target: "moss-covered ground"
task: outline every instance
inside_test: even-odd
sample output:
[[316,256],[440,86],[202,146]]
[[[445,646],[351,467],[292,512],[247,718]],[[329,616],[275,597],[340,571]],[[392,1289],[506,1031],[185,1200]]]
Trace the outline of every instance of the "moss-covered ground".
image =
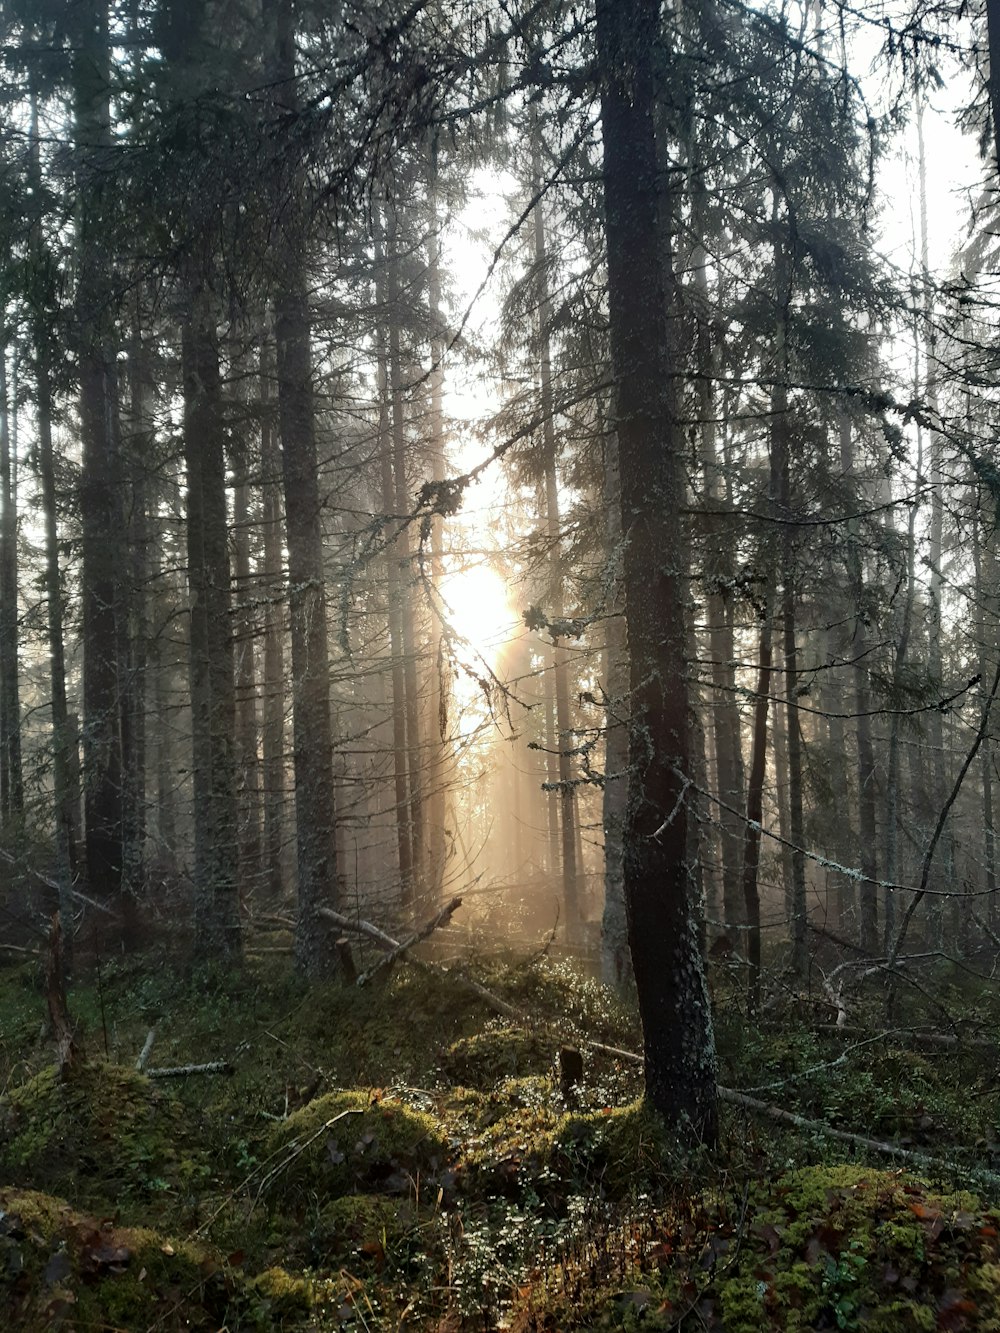
[[[248,962],[240,972],[184,972],[153,953],[82,973],[67,995],[83,1056],[64,1079],[56,1075],[38,972],[28,965],[0,970],[0,1328],[32,1330],[309,1329],[539,1329],[900,1330],[1000,1329],[1000,1085],[996,1050],[983,1042],[998,1018],[990,990],[942,973],[936,991],[978,1043],[918,1044],[904,1015],[889,1034],[877,1027],[878,1012],[860,1013],[858,1034],[828,1031],[822,1013],[796,995],[751,1026],[722,979],[715,989],[722,1083],[829,1125],[897,1143],[930,1159],[909,1166],[726,1105],[718,1153],[683,1153],[643,1102],[637,1065],[586,1043],[638,1049],[635,1016],[569,967],[546,959],[470,964],[474,978],[536,1021],[527,1025],[497,1015],[455,975],[400,965],[381,988],[307,987],[281,958]],[[134,1069],[150,1027],[157,1028],[148,1069],[224,1059],[233,1072],[158,1080]],[[556,1055],[567,1042],[584,1050],[584,1082],[563,1094]]]

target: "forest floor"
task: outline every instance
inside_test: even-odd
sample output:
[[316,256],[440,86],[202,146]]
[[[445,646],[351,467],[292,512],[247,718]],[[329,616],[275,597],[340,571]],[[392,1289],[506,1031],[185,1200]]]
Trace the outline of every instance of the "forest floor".
[[[38,965],[0,968],[0,1327],[13,1330],[338,1329],[520,1330],[618,1329],[683,1330],[1000,1330],[1000,1132],[996,991],[958,971],[923,979],[962,1037],[951,1045],[914,1031],[910,1014],[885,1034],[875,997],[858,1005],[849,1034],[829,1029],[830,1009],[790,993],[753,1025],[744,1021],[735,978],[715,980],[721,1083],[826,1125],[896,1142],[919,1157],[905,1164],[726,1103],[719,1151],[682,1155],[642,1104],[638,1065],[588,1043],[638,1050],[636,1017],[567,965],[545,958],[470,961],[450,970],[400,964],[381,985],[308,987],[291,974],[288,958],[261,955],[236,973],[174,969],[164,955],[151,953],[89,969],[67,994],[83,1055],[65,1080],[57,1076]],[[583,1082],[564,1091],[556,1057],[566,1043],[584,1054]],[[158,1078],[157,1069],[224,1060],[231,1072]],[[472,978],[531,1022],[500,1015],[465,979]],[[155,1025],[147,1078],[134,1064]]]

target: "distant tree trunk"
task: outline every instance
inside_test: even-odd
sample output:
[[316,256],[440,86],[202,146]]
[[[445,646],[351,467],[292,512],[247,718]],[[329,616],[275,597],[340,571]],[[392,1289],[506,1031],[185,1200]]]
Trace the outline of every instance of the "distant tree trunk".
[[[402,571],[397,541],[393,541],[386,552],[389,646],[392,690],[393,777],[401,907],[406,909],[412,904],[414,892],[414,861],[408,764],[402,597]],[[387,523],[396,511],[396,502],[390,417],[390,377],[388,340],[381,326],[376,336],[379,386],[379,453],[382,507]],[[387,264],[382,238],[380,215],[376,214],[376,264],[382,268]],[[377,281],[377,304],[381,309],[387,305],[386,280],[383,273]]]
[[[449,677],[445,638],[439,627],[431,665],[429,711],[429,755],[427,768],[427,891],[430,899],[435,902],[443,892],[447,848],[448,792],[452,766],[448,743]],[[433,481],[443,483],[446,473],[444,415],[444,362],[447,350],[446,328],[441,295],[441,244],[436,192],[437,172],[436,147],[432,146],[429,170],[428,208],[429,222],[428,257],[428,302],[431,324],[430,416],[429,431]],[[435,513],[430,522],[430,576],[433,587],[440,591],[444,576],[443,518]]]
[[[624,616],[620,602],[620,581],[616,581],[614,612],[606,621],[603,676],[607,702],[605,728],[605,781],[603,789],[604,877],[605,898],[602,920],[602,978],[607,985],[619,990],[630,990],[634,980],[628,942],[628,929],[624,885],[624,825],[627,801],[629,668]],[[616,435],[606,427],[601,433],[604,446],[604,475],[605,529],[609,560],[621,561],[621,496]]]
[[[413,564],[408,525],[402,525],[395,540],[395,557],[398,562],[398,608],[402,650],[403,680],[403,712],[405,723],[405,758],[409,812],[412,889],[414,898],[424,895],[424,886],[421,881],[425,857],[425,847],[422,778],[423,750],[418,679],[416,618],[412,590]],[[398,200],[388,210],[388,317],[389,388],[391,403],[393,499],[395,512],[402,517],[411,509],[412,501],[406,466],[407,456],[401,350],[402,313],[398,245]]]
[[145,888],[147,746],[146,739],[148,647],[149,640],[150,532],[147,477],[152,453],[153,435],[150,406],[151,384],[141,322],[141,290],[136,291],[128,353],[129,401],[128,477],[130,488],[128,527],[129,567],[128,616],[122,618],[122,659],[126,666],[121,702],[123,766],[123,890],[132,912],[137,913]]
[[118,388],[109,274],[103,234],[101,154],[107,151],[110,129],[108,61],[110,46],[107,10],[99,0],[81,0],[76,9],[73,91],[78,190],[76,323],[80,393],[83,653],[83,728],[86,858],[89,889],[100,899],[119,901],[124,862],[121,739],[119,706],[122,585],[124,570],[121,461],[118,434]]
[[24,791],[21,756],[20,699],[18,653],[19,635],[18,622],[17,502],[12,464],[11,417],[16,408],[8,389],[6,331],[0,339],[0,651],[0,809],[5,824],[19,823],[24,814]]
[[[741,808],[747,788],[736,681],[732,586],[735,575],[734,545],[729,539],[729,521],[719,513],[710,513],[705,523],[705,578],[712,694],[710,713],[720,807],[718,813],[722,862],[722,929],[738,929],[743,922],[742,863],[744,832]],[[716,391],[716,380],[720,372],[721,334],[713,330],[707,254],[699,238],[705,234],[707,201],[701,171],[695,170],[692,188],[696,241],[692,262],[697,323],[696,350],[698,364],[699,444],[706,508],[719,512],[725,505],[719,469]]]
[[597,57],[600,71],[611,341],[616,390],[624,540],[624,589],[632,700],[629,789],[625,837],[625,888],[630,940],[643,1033],[646,1094],[655,1109],[687,1136],[713,1144],[717,1134],[715,1054],[711,1015],[698,940],[698,910],[687,860],[687,785],[690,771],[684,595],[685,547],[681,518],[684,494],[681,464],[684,448],[667,315],[667,283],[673,308],[675,275],[661,267],[657,214],[659,168],[654,131],[655,57],[659,34],[659,0],[597,0]]
[[791,259],[780,244],[775,244],[774,263],[779,310],[775,341],[776,384],[772,392],[771,416],[772,496],[776,496],[782,523],[780,531],[780,608],[783,652],[786,760],[788,776],[787,795],[790,883],[787,887],[791,934],[793,970],[803,978],[808,969],[801,741],[798,722],[798,670],[796,633],[795,532],[792,502],[789,438],[787,311],[791,301],[792,279]]
[[285,811],[285,696],[283,598],[281,463],[271,401],[271,382],[274,372],[270,345],[265,335],[260,347],[261,453],[263,524],[263,551],[262,590],[264,606],[263,707],[262,745],[264,839],[268,893],[279,902],[284,894],[283,856]]
[[743,857],[743,889],[747,939],[747,992],[748,1012],[752,1016],[758,1012],[760,1004],[761,936],[760,902],[758,881],[763,809],[763,793],[766,770],[767,748],[767,723],[772,667],[772,630],[770,620],[771,596],[765,602],[759,634],[758,673],[751,742],[750,762],[747,780],[745,835]]
[[[234,405],[239,414],[239,422],[232,449],[235,478],[233,513],[234,594],[235,598],[234,637],[239,858],[241,893],[255,900],[264,870],[262,840],[257,676],[255,659],[256,619],[253,594],[256,580],[251,561],[250,462],[246,393],[237,389]],[[239,383],[250,383],[252,371],[236,353]]]
[[[64,974],[72,972],[73,927],[70,888],[76,875],[76,847],[79,831],[79,790],[74,788],[69,747],[71,740],[67,706],[62,582],[59,561],[58,515],[52,434],[53,404],[50,359],[51,355],[50,334],[40,315],[32,332],[35,368],[38,462],[45,544],[45,578],[51,702],[54,810],[59,912]],[[31,138],[28,174],[35,198],[41,199],[40,141],[37,94],[31,86]],[[45,272],[49,265],[40,216],[32,221],[31,236],[32,258],[38,272]]]
[[210,295],[202,290],[192,296],[190,313],[182,329],[185,416],[184,434],[187,475],[187,532],[190,599],[190,681],[193,740],[196,947],[201,954],[235,958],[241,951],[238,881],[238,852],[234,746],[235,716],[225,450],[218,343]]
[[[293,685],[293,715],[298,883],[298,915],[295,946],[298,965],[311,977],[334,972],[337,960],[333,933],[317,914],[319,907],[336,907],[339,896],[332,735],[329,687],[328,636],[318,460],[316,445],[310,310],[305,262],[305,205],[296,198],[287,207],[274,302],[279,420],[284,484]],[[275,0],[271,7],[274,15],[272,69],[282,114],[298,114],[292,0]]]
[[[929,443],[931,486],[931,517],[929,539],[928,671],[935,688],[943,691],[942,608],[943,577],[942,573],[943,507],[942,440],[938,433],[931,430]],[[922,387],[933,416],[938,416],[938,376],[928,255],[927,176],[923,129],[923,100],[918,91],[916,120],[918,144],[918,166],[924,329],[925,382]],[[930,750],[930,805],[925,837],[929,838],[946,799],[948,781],[944,745],[943,713],[933,708],[927,716],[928,743]],[[938,945],[943,944],[943,912],[941,899],[932,895],[926,903],[932,939]],[[943,838],[944,883],[951,884],[953,864],[951,836]]]
[[[863,561],[858,542],[855,520],[848,525],[847,542],[848,577],[854,602],[855,626],[852,644],[855,679],[856,736],[858,757],[858,801],[860,838],[859,857],[864,882],[859,886],[860,944],[872,957],[879,952],[877,837],[877,778],[872,731],[869,673],[867,619]],[[852,424],[846,412],[842,412],[840,421],[841,469],[848,485],[851,502],[855,506],[860,497],[855,472]]]
[[[543,443],[545,524],[549,555],[550,595],[550,619],[561,620],[565,614],[562,564],[559,552],[561,529],[551,360],[550,329],[552,316],[547,269],[548,257],[541,194],[541,133],[535,107],[531,116],[532,193],[536,200],[534,211],[534,259],[537,276],[537,343]],[[569,751],[572,746],[568,655],[557,634],[552,635],[552,653],[555,693],[558,800],[563,898],[566,912],[566,936],[571,942],[579,938],[582,925],[582,908],[577,851],[577,812]]]
[[[990,660],[990,645],[997,642],[997,565],[994,534],[985,534],[980,527],[974,506],[972,543],[975,581],[974,585],[977,616],[978,670],[981,678],[980,689],[984,707],[989,683],[993,673]],[[983,827],[983,884],[987,897],[986,907],[988,920],[994,923],[997,913],[997,885],[996,842],[994,826],[993,771],[995,752],[988,736],[984,741],[981,763]],[[989,571],[989,577],[984,577],[984,563]]]

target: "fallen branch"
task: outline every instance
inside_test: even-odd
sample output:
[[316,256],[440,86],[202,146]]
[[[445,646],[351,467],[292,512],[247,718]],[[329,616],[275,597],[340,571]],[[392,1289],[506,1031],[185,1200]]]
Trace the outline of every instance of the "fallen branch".
[[156,1027],[154,1024],[149,1030],[142,1048],[135,1064],[135,1070],[140,1073],[144,1071],[147,1062],[155,1040],[156,1032]]
[[190,1075],[213,1074],[232,1074],[235,1068],[227,1061],[221,1060],[202,1064],[192,1064],[174,1067],[153,1069],[146,1071],[149,1078],[161,1078],[182,1077]]
[[390,951],[399,948],[399,942],[371,923],[361,919],[352,919],[326,907],[316,908],[317,915],[331,922],[347,932],[364,936],[371,939],[385,949]]
[[908,1149],[889,1141],[872,1139],[852,1132],[838,1129],[821,1121],[814,1120],[727,1088],[719,1087],[718,1094],[721,1101],[764,1115],[779,1122],[790,1124],[797,1129],[810,1131],[882,1155],[889,1156],[914,1165],[921,1169],[940,1170],[944,1168],[966,1174],[994,1187],[1000,1187],[1000,1175],[978,1167],[964,1167],[956,1163],[918,1150]]
[[442,925],[449,921],[452,915],[462,904],[462,897],[455,897],[443,907],[427,922],[405,940],[397,945],[357,978],[356,985],[361,987],[367,984],[381,972],[389,968],[413,946],[429,936]]

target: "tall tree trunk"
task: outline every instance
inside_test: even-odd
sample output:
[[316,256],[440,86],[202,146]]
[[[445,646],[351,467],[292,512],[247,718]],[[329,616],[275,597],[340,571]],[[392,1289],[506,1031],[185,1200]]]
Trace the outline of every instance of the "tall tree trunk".
[[[305,205],[295,199],[285,219],[274,302],[279,420],[284,485],[293,684],[293,715],[298,883],[298,914],[295,946],[297,962],[309,976],[331,973],[337,961],[332,933],[317,913],[320,907],[336,907],[339,897],[331,716],[329,688],[328,634],[318,461],[316,445],[310,310],[306,273]],[[292,0],[273,0],[273,76],[284,115],[298,114]]]
[[625,833],[625,888],[630,940],[643,1033],[646,1092],[653,1106],[682,1133],[711,1144],[717,1136],[716,1066],[711,1016],[698,938],[698,910],[687,860],[687,785],[690,768],[685,649],[685,546],[681,515],[684,494],[681,461],[684,447],[667,314],[667,283],[673,310],[675,275],[662,267],[657,223],[658,165],[654,128],[655,73],[660,8],[657,0],[597,0],[597,55],[600,72],[611,343],[616,388],[623,531],[625,537],[624,588],[632,705],[629,748],[629,791]]
[[[413,561],[410,545],[410,527],[404,524],[399,529],[393,550],[398,564],[397,596],[403,672],[403,713],[405,724],[405,756],[411,856],[412,893],[414,899],[423,895],[422,874],[425,856],[423,797],[423,746],[420,722],[416,620],[412,589]],[[388,248],[388,344],[392,434],[392,468],[394,509],[400,517],[411,509],[411,491],[406,470],[406,417],[402,375],[401,335],[403,318],[398,247],[398,199],[389,207],[387,232]]]
[[285,684],[284,655],[281,463],[271,397],[271,384],[274,371],[271,345],[265,333],[260,346],[261,449],[263,527],[263,552],[262,587],[264,608],[263,705],[262,747],[264,840],[268,893],[279,903],[284,893],[283,855],[285,815]]
[[[877,838],[877,779],[872,731],[868,652],[867,611],[862,553],[859,546],[856,520],[848,525],[847,542],[848,577],[853,596],[855,623],[852,645],[855,679],[856,736],[858,760],[858,802],[860,841],[859,854],[863,881],[859,887],[860,941],[862,948],[873,956],[879,952]],[[860,498],[855,471],[852,424],[846,412],[842,412],[840,420],[841,464],[851,503],[856,509]]]
[[[550,328],[552,316],[547,269],[548,259],[544,217],[541,196],[541,132],[535,107],[531,112],[532,191],[535,199],[533,232],[537,290],[537,344],[543,442],[545,518],[550,584],[550,619],[558,621],[564,617],[563,570],[560,555],[561,528],[551,360]],[[551,636],[556,718],[557,778],[563,899],[566,912],[566,936],[571,943],[579,938],[582,926],[581,884],[577,853],[577,811],[569,752],[573,743],[570,712],[569,667],[566,648],[556,633]]]
[[[627,800],[629,676],[628,655],[619,579],[617,579],[613,613],[606,621],[603,673],[607,700],[605,728],[605,780],[602,793],[602,816],[604,839],[604,906],[602,918],[602,977],[605,984],[619,990],[631,990],[633,979],[624,888],[624,824]],[[621,500],[617,442],[614,432],[604,427],[601,432],[604,450],[604,484],[605,526],[608,560],[621,565]]]
[[154,436],[150,406],[152,388],[141,322],[141,289],[136,290],[128,355],[129,395],[129,432],[127,466],[130,489],[128,532],[130,585],[127,600],[130,616],[122,618],[122,659],[126,666],[121,702],[123,767],[123,889],[130,913],[137,917],[145,886],[147,746],[146,741],[148,646],[149,639],[150,531],[147,479]]
[[[45,555],[45,585],[50,679],[53,773],[53,794],[58,892],[64,974],[71,973],[73,936],[71,887],[76,874],[76,849],[79,832],[79,791],[73,787],[69,746],[71,737],[67,706],[62,582],[59,561],[58,510],[56,490],[52,432],[53,410],[50,333],[40,313],[31,334],[34,349],[38,446],[38,472],[41,491]],[[41,200],[40,138],[37,95],[34,86],[30,87],[31,136],[28,172],[34,198]],[[51,271],[39,214],[31,223],[32,262],[39,273]]]
[[747,780],[745,835],[742,866],[744,907],[746,921],[747,989],[748,1012],[753,1017],[760,1009],[761,945],[761,922],[758,878],[762,830],[763,800],[767,753],[767,722],[772,669],[772,633],[770,611],[773,590],[769,589],[762,616],[759,636],[758,673],[751,742],[750,762]]
[[24,812],[24,791],[21,756],[19,664],[17,524],[17,505],[11,445],[12,429],[11,419],[16,407],[9,392],[7,366],[7,339],[5,329],[0,335],[0,653],[0,809],[5,824],[20,823]]
[[[432,902],[436,902],[443,892],[447,847],[447,827],[452,764],[448,741],[449,677],[445,637],[439,627],[436,637],[430,679],[427,780],[427,893]],[[441,244],[436,192],[437,174],[436,144],[430,150],[428,202],[429,233],[428,240],[428,302],[431,325],[430,349],[431,369],[429,378],[430,404],[429,439],[434,483],[443,483],[446,473],[444,412],[444,363],[447,350],[447,339],[441,292]],[[440,590],[444,576],[443,517],[434,513],[430,525],[430,579],[435,590]]]
[[[402,569],[397,540],[390,543],[386,553],[389,647],[392,690],[392,750],[396,834],[401,906],[406,910],[412,905],[414,893],[414,858],[408,764],[402,597]],[[382,507],[387,524],[397,509],[393,465],[393,445],[390,418],[390,376],[388,339],[381,323],[376,338],[379,391],[379,453]],[[382,242],[381,217],[376,213],[376,261],[380,275],[377,281],[376,303],[381,310],[387,309],[386,276],[388,262]]]
[[201,290],[193,295],[189,315],[182,330],[185,460],[187,471],[187,533],[190,600],[190,680],[193,733],[196,949],[204,955],[234,957],[241,951],[238,881],[238,851],[235,773],[235,708],[226,483],[225,442],[218,344],[211,295]]
[[73,86],[78,204],[76,322],[80,392],[82,564],[85,837],[88,885],[97,898],[118,900],[122,885],[123,861],[122,759],[119,704],[119,623],[122,612],[123,543],[122,482],[118,424],[117,368],[110,308],[112,293],[103,230],[101,155],[107,151],[110,131],[108,15],[101,0],[81,0],[75,11],[76,20]]

